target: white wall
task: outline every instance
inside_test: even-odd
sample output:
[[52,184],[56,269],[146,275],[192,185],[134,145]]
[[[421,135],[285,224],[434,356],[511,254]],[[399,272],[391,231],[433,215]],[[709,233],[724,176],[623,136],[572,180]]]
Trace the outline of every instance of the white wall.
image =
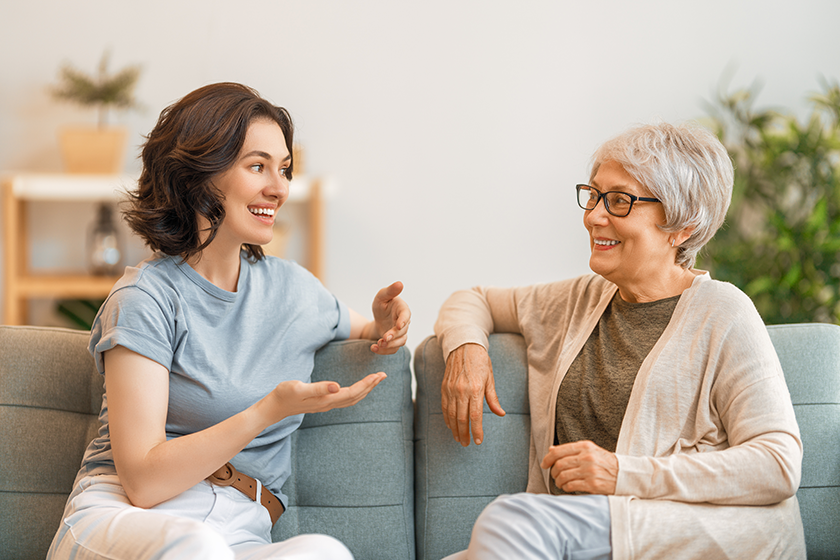
[[[599,143],[636,121],[693,119],[704,115],[703,99],[711,99],[726,68],[733,70],[732,84],[745,87],[758,77],[765,83],[760,102],[803,110],[807,94],[819,88],[818,76],[840,77],[840,4],[834,0],[775,1],[761,0],[544,1],[428,0],[419,3],[384,0],[324,1],[126,0],[0,0],[0,169],[60,170],[55,131],[59,125],[93,118],[86,112],[53,102],[45,91],[63,60],[93,70],[104,48],[112,47],[114,67],[139,61],[145,68],[137,94],[148,109],[119,117],[132,130],[133,152],[163,107],[200,85],[216,81],[242,81],[293,113],[312,173],[330,175],[338,187],[328,204],[327,286],[352,307],[366,313],[375,290],[397,278],[403,280],[414,315],[409,345],[412,350],[430,333],[439,305],[451,291],[476,284],[514,285],[562,278],[587,272],[587,241],[572,194],[573,185],[588,178],[588,157]],[[36,212],[34,230],[43,245],[52,244],[52,234],[76,227],[76,220],[57,207]]]

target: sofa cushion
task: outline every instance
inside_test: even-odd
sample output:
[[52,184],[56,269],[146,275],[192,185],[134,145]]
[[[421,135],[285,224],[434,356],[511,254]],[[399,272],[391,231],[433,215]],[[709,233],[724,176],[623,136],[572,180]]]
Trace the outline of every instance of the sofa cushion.
[[415,373],[417,379],[415,453],[415,515],[417,554],[418,559],[435,560],[466,548],[473,523],[485,506],[500,494],[524,491],[527,485],[530,421],[527,387],[527,366],[524,339],[519,335],[495,334],[490,337],[489,351],[501,405],[507,414],[501,419],[484,406],[483,425],[487,437],[479,447],[473,444],[465,448],[455,441],[442,416],[440,391],[444,370],[441,348],[435,337],[428,337],[415,351]]
[[840,326],[825,324],[792,324],[769,326],[768,331],[781,362],[790,393],[801,434],[804,449],[801,484],[797,495],[803,522],[809,559],[840,557]]
[[358,559],[414,559],[413,410],[411,396],[410,352],[403,347],[392,356],[379,356],[369,351],[370,341],[343,341],[329,344],[316,354],[313,381],[332,380],[346,387],[370,373],[384,371],[389,375],[364,400],[352,407],[306,416],[301,426],[292,436],[292,474],[282,489],[289,497],[288,508],[271,533],[275,541],[306,533],[322,533],[331,535],[342,541]]
[[1,326],[0,331],[0,423],[4,428],[0,433],[0,531],[0,548],[8,558],[43,558],[58,527],[67,498],[87,444],[96,436],[103,389],[102,376],[96,372],[93,361],[87,350],[88,332],[65,329]]

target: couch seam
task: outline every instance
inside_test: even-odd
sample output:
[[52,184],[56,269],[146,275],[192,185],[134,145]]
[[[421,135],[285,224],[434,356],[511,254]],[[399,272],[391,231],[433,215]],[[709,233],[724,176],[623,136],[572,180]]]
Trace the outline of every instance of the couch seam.
[[369,509],[373,508],[404,507],[404,504],[400,503],[394,503],[392,504],[382,504],[360,505],[353,506],[347,505],[310,505],[290,504],[288,508],[316,508],[321,509],[321,508],[344,509]]
[[373,420],[369,421],[343,422],[328,424],[323,424],[312,426],[300,427],[296,430],[299,432],[304,430],[308,430],[320,428],[326,428],[340,426],[366,425],[373,424],[402,424],[402,421],[396,420]]
[[29,494],[46,495],[63,496],[66,498],[70,493],[70,491],[65,492],[49,491],[25,490],[4,490],[0,489],[0,494]]
[[[423,560],[427,558],[428,542],[428,502],[429,498],[428,491],[428,472],[429,468],[428,461],[428,434],[425,435],[424,442],[425,449],[423,455],[424,490],[423,501],[424,505],[423,512]],[[430,339],[428,337],[423,344],[423,364],[424,376],[428,378],[427,365],[428,361],[427,356],[428,348]],[[426,418],[425,425],[427,432],[429,427],[429,421],[430,413],[428,409],[428,382],[427,384],[426,397],[423,412]],[[416,513],[416,505],[415,507],[415,515]]]
[[36,410],[44,410],[71,414],[75,414],[98,417],[99,412],[82,412],[70,410],[34,405],[29,405],[13,403],[0,403],[0,408],[6,407],[11,408],[18,408]]

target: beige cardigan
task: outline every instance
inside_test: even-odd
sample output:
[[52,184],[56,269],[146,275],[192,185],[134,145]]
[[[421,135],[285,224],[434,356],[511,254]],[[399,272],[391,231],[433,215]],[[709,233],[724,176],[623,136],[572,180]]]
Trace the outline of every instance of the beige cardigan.
[[[615,496],[610,496],[613,559],[805,558],[804,536],[795,493],[800,481],[802,446],[790,398],[776,353],[763,323],[749,298],[735,287],[700,274],[681,297],[668,326],[639,369],[617,441],[619,469]],[[589,275],[566,281],[511,289],[483,288],[457,292],[444,303],[435,327],[446,358],[453,349],[470,341],[486,346],[489,332],[515,332],[524,335],[528,351],[531,434],[528,492],[548,493],[549,472],[538,466],[553,441],[556,398],[561,381],[615,293],[616,286],[599,276]]]

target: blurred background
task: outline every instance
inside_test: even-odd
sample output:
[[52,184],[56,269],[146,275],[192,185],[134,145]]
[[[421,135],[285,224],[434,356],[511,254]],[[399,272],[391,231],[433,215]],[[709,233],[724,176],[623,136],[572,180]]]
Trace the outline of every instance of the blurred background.
[[[778,108],[805,120],[810,114],[809,96],[822,90],[821,80],[840,77],[840,3],[833,0],[709,0],[699,3],[668,0],[592,1],[427,0],[423,2],[292,0],[147,0],[143,3],[120,0],[0,0],[0,169],[1,173],[63,171],[56,132],[64,125],[97,122],[94,111],[56,100],[50,93],[63,63],[94,73],[106,49],[114,71],[135,63],[142,68],[135,92],[140,108],[112,113],[111,122],[126,127],[129,133],[124,174],[137,176],[139,147],[162,109],[195,88],[217,81],[242,81],[291,112],[305,156],[306,174],[324,179],[323,282],[349,306],[369,316],[373,293],[394,280],[403,280],[413,313],[409,349],[431,334],[438,307],[452,291],[478,284],[511,286],[560,279],[588,272],[588,241],[573,194],[574,184],[588,180],[589,158],[597,145],[636,122],[704,120],[719,92],[754,87],[758,106]],[[96,212],[95,205],[79,201],[33,203],[28,216],[32,267],[48,271],[85,269],[83,244]],[[55,321],[39,308],[53,306],[49,301],[32,304],[27,322]],[[133,239],[123,251],[128,265],[144,257],[142,244]]]

